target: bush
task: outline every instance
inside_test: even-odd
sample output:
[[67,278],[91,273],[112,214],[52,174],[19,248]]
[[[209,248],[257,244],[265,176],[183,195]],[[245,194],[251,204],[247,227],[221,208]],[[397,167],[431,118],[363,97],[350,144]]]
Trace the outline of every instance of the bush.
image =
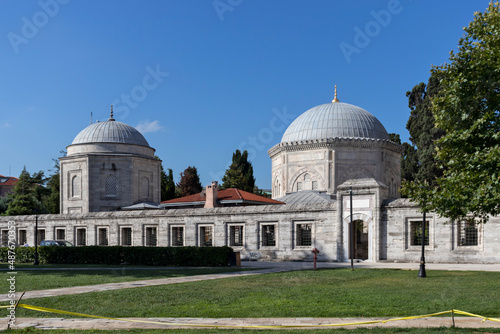
[[[190,266],[194,267],[205,266],[209,267],[220,266],[228,266],[230,257],[233,251],[232,248],[226,246],[222,247],[134,247],[112,246],[108,247],[98,246],[80,246],[76,247],[45,246],[43,247],[38,247],[39,263],[62,264],[104,264],[111,265],[124,264],[139,265],[162,266]],[[15,249],[16,255],[16,263],[32,263],[34,260],[34,247],[19,247]],[[0,262],[7,262],[8,251],[8,247],[0,247]]]

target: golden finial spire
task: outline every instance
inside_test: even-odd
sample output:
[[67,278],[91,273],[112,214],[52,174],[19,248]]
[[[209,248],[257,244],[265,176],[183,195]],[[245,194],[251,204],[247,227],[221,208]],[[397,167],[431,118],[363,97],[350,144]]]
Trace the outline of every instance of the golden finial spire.
[[114,121],[113,114],[113,105],[111,105],[110,118],[109,119],[110,121]]
[[339,102],[340,102],[337,98],[337,87],[335,84],[334,100],[333,98],[332,103]]

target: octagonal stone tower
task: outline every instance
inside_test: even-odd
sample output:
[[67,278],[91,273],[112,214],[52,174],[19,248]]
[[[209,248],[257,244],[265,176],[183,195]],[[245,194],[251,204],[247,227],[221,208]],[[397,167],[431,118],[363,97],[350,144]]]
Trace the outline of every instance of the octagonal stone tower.
[[151,148],[142,134],[134,128],[126,124],[116,121],[113,117],[113,110],[111,106],[111,116],[107,121],[93,123],[79,133],[67,148],[67,157],[60,157],[60,213],[81,213],[118,210],[122,207],[132,205],[139,202],[160,202],[160,169],[161,161],[154,158],[155,149]]
[[402,150],[401,146],[391,141],[387,132],[379,120],[369,112],[359,107],[338,101],[335,89],[335,99],[330,103],[324,104],[311,108],[294,120],[285,132],[280,143],[271,148],[268,153],[272,161],[272,198],[279,198],[287,194],[303,190],[315,190],[334,195],[337,186],[348,180],[357,179],[372,178],[387,186],[389,199],[400,197],[399,193],[401,169],[400,161]]

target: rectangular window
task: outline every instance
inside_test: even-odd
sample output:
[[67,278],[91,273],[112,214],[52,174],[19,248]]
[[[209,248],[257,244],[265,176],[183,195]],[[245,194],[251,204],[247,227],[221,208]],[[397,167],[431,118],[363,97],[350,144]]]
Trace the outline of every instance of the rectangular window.
[[213,246],[213,226],[200,226],[199,229],[199,245],[202,247],[209,247]]
[[312,244],[312,224],[308,223],[298,223],[300,224],[296,224],[296,246],[311,246]]
[[264,247],[275,247],[276,245],[276,225],[274,224],[263,224],[261,228],[261,245]]
[[132,228],[130,227],[122,227],[121,230],[121,245],[124,246],[132,246]]
[[76,246],[85,246],[86,244],[86,228],[76,228]]
[[8,247],[8,232],[10,231],[6,230],[2,230],[1,233],[1,246],[4,247]]
[[146,246],[157,246],[157,227],[146,227],[145,234],[146,242]]
[[243,246],[243,234],[244,226],[242,225],[230,225],[229,228],[230,235],[229,236],[230,240],[229,241],[229,246]]
[[18,232],[18,242],[19,246],[22,246],[26,244],[27,242],[27,231],[23,229],[19,229]]
[[458,246],[479,246],[479,241],[478,224],[472,220],[467,221],[461,221],[457,223],[458,235],[457,233],[458,241]]
[[37,238],[38,236],[37,240],[37,244],[39,245],[41,241],[45,240],[45,229],[40,229],[40,228],[38,229]]
[[171,244],[172,246],[177,247],[184,246],[184,227],[182,226],[172,226],[171,229]]
[[[411,221],[410,224],[410,245],[413,246],[421,246],[422,244],[422,221]],[[426,220],[425,225],[425,245],[429,245],[429,222],[430,221]]]
[[108,228],[104,227],[100,227],[102,228],[98,228],[98,234],[97,232],[98,238],[98,245],[101,246],[108,246]]
[[56,238],[56,240],[64,240],[66,239],[65,230],[66,229],[60,228],[56,228],[55,232]]

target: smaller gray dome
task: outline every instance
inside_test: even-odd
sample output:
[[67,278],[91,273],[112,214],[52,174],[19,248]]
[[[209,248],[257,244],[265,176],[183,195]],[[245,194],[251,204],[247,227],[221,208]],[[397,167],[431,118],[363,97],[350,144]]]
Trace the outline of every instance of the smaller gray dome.
[[359,138],[380,139],[389,140],[389,136],[385,128],[377,118],[367,111],[359,107],[350,104],[335,102],[319,105],[308,110],[295,119],[284,133],[281,142],[286,142],[312,140],[318,140],[332,138]]
[[118,143],[129,144],[150,147],[143,135],[133,127],[121,122],[115,121],[112,117],[107,121],[93,123],[81,131],[75,138],[72,143],[72,145],[79,144],[104,143]]

